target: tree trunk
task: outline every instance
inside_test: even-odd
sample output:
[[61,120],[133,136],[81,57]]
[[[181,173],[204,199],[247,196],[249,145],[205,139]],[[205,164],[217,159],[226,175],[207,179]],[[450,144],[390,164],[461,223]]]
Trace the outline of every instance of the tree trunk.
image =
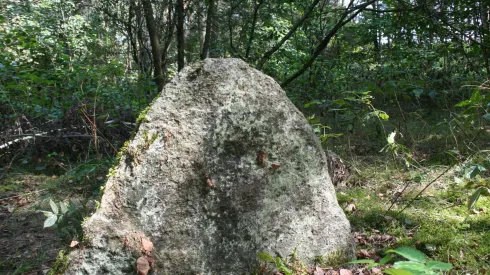
[[209,4],[207,16],[206,21],[206,32],[203,46],[201,56],[200,55],[201,60],[204,60],[207,56],[209,48],[211,35],[213,22],[214,12],[214,0],[209,0]]
[[254,38],[255,29],[258,16],[258,11],[263,2],[263,0],[258,0],[258,2],[257,4],[257,0],[254,0],[254,7],[252,23],[251,29],[247,46],[246,50],[245,57],[247,60],[249,57],[250,51],[252,42]]
[[154,73],[155,81],[158,87],[159,92],[163,87],[164,82],[163,81],[163,76],[162,69],[160,48],[159,43],[159,39],[153,14],[153,9],[150,0],[142,0],[146,22],[149,34],[155,70]]
[[182,70],[184,67],[185,59],[184,55],[185,53],[184,48],[185,50],[184,43],[185,38],[184,31],[184,1],[182,0],[177,0],[177,8],[176,6],[177,14],[177,39],[178,57],[177,55],[178,61],[178,71]]

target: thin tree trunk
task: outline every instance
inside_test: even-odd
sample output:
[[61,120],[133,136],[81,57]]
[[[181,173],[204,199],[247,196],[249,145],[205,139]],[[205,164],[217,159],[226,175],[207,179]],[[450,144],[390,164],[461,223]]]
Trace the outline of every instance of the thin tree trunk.
[[209,0],[209,4],[207,16],[206,21],[206,31],[205,38],[202,50],[201,57],[200,55],[201,60],[204,60],[207,56],[209,48],[211,36],[213,21],[215,0]]
[[258,0],[258,2],[257,4],[257,0],[254,0],[254,7],[252,23],[251,29],[247,46],[246,50],[245,57],[247,60],[249,57],[250,52],[251,48],[251,45],[254,38],[255,29],[258,16],[258,11],[263,2],[263,0]]
[[[337,23],[327,34],[325,37],[315,49],[309,60],[294,74],[281,84],[281,88],[286,86],[307,71],[313,64],[315,60],[328,45],[330,41],[337,33],[343,26],[352,20],[361,12],[368,6],[375,2],[377,0],[371,0],[365,3],[352,8],[353,0],[351,1],[346,10]],[[355,11],[352,15],[348,17],[349,13],[353,12]]]
[[150,0],[142,0],[146,22],[149,34],[155,70],[154,73],[155,81],[158,87],[158,92],[162,89],[164,84],[163,80],[163,76],[162,69],[160,48],[159,43],[159,39],[153,14],[153,9]]
[[167,71],[167,64],[168,50],[172,41],[173,36],[176,23],[176,15],[172,16],[173,12],[172,3],[172,1],[169,1],[168,6],[168,14],[167,29],[166,36],[162,52],[162,69],[164,73],[164,81],[167,81],[168,74]]
[[316,5],[321,1],[319,0],[314,0],[314,1],[310,6],[307,11],[303,16],[290,30],[276,45],[267,52],[264,55],[261,59],[258,64],[257,69],[261,70],[266,61],[288,40],[295,32],[306,20],[310,15],[314,9]]
[[185,59],[184,55],[185,53],[184,48],[185,50],[184,43],[185,38],[184,31],[184,1],[182,0],[177,0],[177,8],[176,6],[177,14],[177,44],[178,52],[177,56],[178,60],[178,71],[182,70],[184,67]]

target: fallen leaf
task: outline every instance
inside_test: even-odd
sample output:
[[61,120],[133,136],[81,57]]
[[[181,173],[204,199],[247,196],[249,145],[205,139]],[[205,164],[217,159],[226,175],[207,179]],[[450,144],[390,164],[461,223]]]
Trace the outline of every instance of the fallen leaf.
[[351,203],[352,204],[348,204],[345,209],[346,212],[352,212],[356,210],[356,206],[355,205]]
[[279,164],[271,164],[271,168],[274,172],[275,171],[279,169],[281,165]]
[[339,275],[352,275],[352,272],[350,270],[346,269],[340,269],[339,273],[341,274]]
[[143,256],[139,258],[138,257],[136,265],[137,271],[139,275],[144,275],[148,274],[149,270],[150,270],[150,266],[149,262],[146,257]]
[[372,272],[376,274],[381,274],[382,273],[381,269],[374,267],[371,269],[371,273]]
[[318,267],[316,267],[314,272],[313,275],[325,275],[325,273],[322,268]]
[[78,245],[79,242],[77,241],[71,241],[70,246],[72,248]]
[[143,249],[145,253],[151,253],[151,252],[153,248],[153,243],[145,238],[142,238],[141,242],[142,244]]
[[210,177],[206,177],[206,182],[207,186],[211,188],[215,188],[216,186],[215,184]]

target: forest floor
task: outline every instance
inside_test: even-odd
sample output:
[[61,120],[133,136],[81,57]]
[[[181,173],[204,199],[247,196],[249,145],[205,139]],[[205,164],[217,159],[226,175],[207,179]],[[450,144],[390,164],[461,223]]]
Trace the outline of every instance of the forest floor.
[[[467,204],[472,192],[456,182],[458,167],[449,163],[444,152],[450,147],[451,137],[442,131],[427,128],[435,122],[416,126],[401,141],[405,140],[416,162],[409,168],[404,166],[402,157],[379,152],[386,142],[386,138],[365,138],[372,133],[353,134],[333,140],[329,144],[345,161],[351,175],[345,183],[337,186],[337,196],[351,223],[358,258],[379,261],[387,249],[405,246],[413,247],[435,260],[451,263],[454,267],[449,274],[488,274],[490,266],[490,200],[483,196],[470,211]],[[103,185],[111,160],[71,162],[59,155],[55,158],[20,160],[20,163],[0,170],[0,264],[0,274],[47,274],[61,250],[67,251],[76,231],[76,226],[91,210],[86,204],[99,196],[99,188]],[[42,228],[46,218],[39,210],[51,211],[50,200],[57,203],[61,201],[70,202],[75,215],[61,227]],[[376,268],[368,270],[364,267],[353,267],[333,259],[327,259],[315,269],[309,269],[310,274],[376,274],[381,271]],[[55,167],[62,168],[63,173],[53,173]]]

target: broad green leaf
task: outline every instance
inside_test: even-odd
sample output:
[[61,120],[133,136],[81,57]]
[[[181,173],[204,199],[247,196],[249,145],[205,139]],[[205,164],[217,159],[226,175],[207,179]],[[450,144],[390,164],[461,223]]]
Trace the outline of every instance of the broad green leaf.
[[49,203],[51,208],[53,212],[53,213],[57,215],[59,213],[58,206],[50,199]]
[[486,170],[485,168],[479,165],[474,165],[467,167],[465,170],[465,178],[470,179],[475,178],[481,172]]
[[44,222],[44,228],[50,227],[54,225],[56,223],[57,219],[57,215],[53,214],[47,218]]
[[401,269],[413,271],[427,271],[428,269],[428,268],[424,263],[412,261],[398,261],[393,264],[393,267],[397,269]]
[[471,210],[476,202],[477,202],[479,198],[482,191],[482,187],[476,189],[474,193],[472,194],[468,203],[468,210]]
[[42,212],[45,217],[49,217],[55,214],[51,213],[53,212],[47,211],[39,211]]
[[59,202],[61,211],[62,214],[66,214],[68,211],[67,205],[63,202],[61,201]]
[[490,114],[486,114],[482,116],[485,120],[490,120]]
[[420,251],[410,247],[401,247],[396,249],[388,250],[387,253],[395,253],[409,260],[418,262],[422,263],[426,261],[426,257],[425,254]]
[[414,274],[408,271],[404,270],[397,269],[393,268],[389,268],[382,271],[386,274],[393,275],[414,275]]
[[257,255],[260,260],[263,261],[271,263],[274,263],[275,262],[273,257],[269,254],[266,252],[258,252]]
[[449,270],[453,268],[452,264],[438,261],[428,261],[426,264],[429,269],[434,270]]

